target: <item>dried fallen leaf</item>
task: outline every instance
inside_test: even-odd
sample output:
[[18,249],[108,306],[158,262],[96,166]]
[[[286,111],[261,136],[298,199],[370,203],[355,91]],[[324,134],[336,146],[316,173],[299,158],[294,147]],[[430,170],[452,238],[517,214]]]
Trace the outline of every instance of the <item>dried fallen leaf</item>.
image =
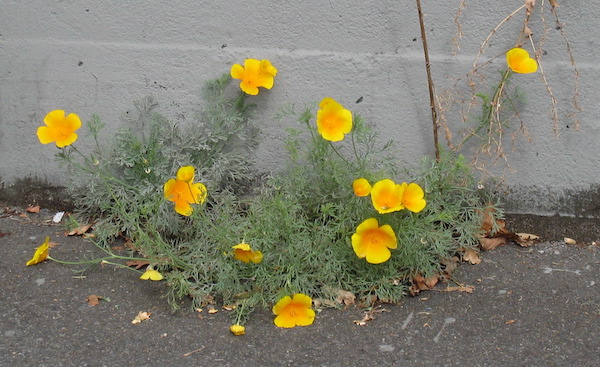
[[86,303],[87,302],[89,306],[97,306],[100,302],[101,299],[103,299],[103,297],[92,294],[93,295],[89,295],[86,299]]
[[222,308],[227,311],[231,311],[237,308],[237,306],[235,305],[223,305]]
[[433,276],[426,278],[419,274],[413,278],[412,283],[409,289],[412,295],[417,295],[420,291],[432,289],[439,281],[439,276]]
[[460,286],[450,287],[450,286],[445,289],[440,290],[442,291],[447,292],[453,292],[455,291],[469,293],[473,293],[475,287],[466,285],[458,285]]
[[553,8],[559,7],[558,0],[549,0],[549,1]]
[[29,206],[26,210],[27,212],[32,213],[39,213],[40,209],[40,206],[38,205],[34,206]]
[[448,259],[443,259],[441,262],[442,265],[444,265],[444,272],[449,275],[451,275],[458,266],[459,258],[456,256],[454,256]]
[[214,314],[218,312],[219,310],[216,308],[212,306],[207,306],[208,312],[210,314]]
[[340,289],[341,290],[337,290],[337,297],[336,295],[335,301],[339,303],[347,306],[355,303],[355,294],[349,291],[345,291]]
[[506,244],[507,242],[506,238],[498,237],[496,238],[481,238],[479,239],[481,248],[484,250],[489,251],[493,250],[502,245]]
[[82,225],[68,232],[68,236],[81,235],[85,234],[86,232],[90,230],[93,224],[94,223],[87,223],[89,224]]
[[137,324],[141,323],[141,322],[149,319],[151,314],[150,312],[146,312],[140,311],[136,316],[132,322],[132,324]]
[[131,267],[135,267],[135,269],[139,269],[150,264],[149,261],[145,260],[131,260],[126,262],[126,266]]
[[512,319],[514,320],[509,320],[504,323],[507,325],[508,325],[512,324],[516,322],[516,320]]
[[369,311],[365,311],[363,318],[360,320],[355,320],[353,321],[356,325],[361,326],[365,326],[367,322],[375,319],[374,315],[375,313],[379,313],[387,311],[379,306],[371,308]]
[[463,261],[467,261],[471,264],[477,264],[481,263],[481,259],[479,256],[478,252],[472,249],[466,249],[463,255]]

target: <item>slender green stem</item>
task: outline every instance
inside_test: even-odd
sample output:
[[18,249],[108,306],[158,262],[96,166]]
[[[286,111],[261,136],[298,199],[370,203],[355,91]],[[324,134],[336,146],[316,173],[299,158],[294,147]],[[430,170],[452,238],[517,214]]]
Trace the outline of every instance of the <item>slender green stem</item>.
[[332,149],[336,154],[338,156],[347,164],[350,166],[348,167],[354,168],[354,164],[344,157],[333,144],[330,140],[329,143],[329,144]]
[[118,267],[125,268],[141,273],[141,271],[132,268],[126,265],[110,261],[109,260],[113,258],[123,260],[145,260],[145,259],[133,257],[127,257],[115,255],[111,257],[106,257],[89,260],[81,261],[68,261],[60,260],[50,256],[48,256],[48,259],[61,264],[70,265],[86,265],[101,264],[105,264],[112,265]]

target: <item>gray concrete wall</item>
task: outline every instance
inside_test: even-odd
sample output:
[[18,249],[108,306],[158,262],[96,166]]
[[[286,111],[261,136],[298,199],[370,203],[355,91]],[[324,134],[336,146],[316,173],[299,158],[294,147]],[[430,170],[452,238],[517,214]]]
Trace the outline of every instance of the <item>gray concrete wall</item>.
[[[84,121],[97,112],[113,131],[123,125],[123,113],[132,107],[131,102],[151,93],[161,104],[161,112],[174,119],[184,120],[198,107],[198,91],[203,82],[229,70],[230,66],[247,58],[270,59],[279,71],[273,89],[254,98],[265,126],[276,124],[272,118],[285,103],[314,103],[329,95],[376,125],[386,137],[395,139],[402,150],[398,160],[413,167],[425,154],[432,155],[429,101],[415,1],[377,0],[231,1],[112,1],[70,0],[22,1],[0,0],[0,180],[9,183],[29,175],[60,184],[67,184],[65,176],[52,158],[56,148],[40,145],[34,133],[48,111],[58,108],[78,113]],[[503,177],[505,186],[512,191],[506,205],[511,212],[554,213],[600,216],[600,177],[599,112],[596,106],[600,91],[596,86],[599,79],[597,17],[600,13],[600,3],[581,0],[561,1],[558,11],[580,72],[579,96],[583,111],[578,114],[580,129],[575,129],[572,100],[574,91],[573,72],[565,45],[546,0],[544,12],[540,0],[530,22],[535,41],[544,38],[542,61],[545,75],[558,101],[558,134],[554,133],[550,114],[552,105],[540,74],[514,76],[512,83],[521,85],[527,102],[520,115],[529,130],[530,139],[505,140],[509,170],[502,163],[491,170]],[[454,81],[467,75],[483,40],[503,18],[521,5],[522,1],[467,2],[459,19],[463,34],[458,48],[451,42],[457,31],[455,17],[461,1],[423,1],[434,77],[439,92],[457,87],[454,96],[468,91],[463,79],[454,87]],[[513,46],[523,18],[523,11],[500,27],[480,60],[485,61],[500,55],[489,64],[480,90],[489,90],[504,65],[503,52]],[[278,138],[282,129],[267,130],[260,153],[262,169],[276,167],[283,148]],[[445,113],[456,130],[462,126],[456,108]],[[516,120],[506,132],[507,137],[520,125]]]

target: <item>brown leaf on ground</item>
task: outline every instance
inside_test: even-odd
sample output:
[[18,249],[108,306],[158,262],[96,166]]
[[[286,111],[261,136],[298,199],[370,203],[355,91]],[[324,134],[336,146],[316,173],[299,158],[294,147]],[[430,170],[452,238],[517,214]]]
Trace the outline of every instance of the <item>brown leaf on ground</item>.
[[458,286],[450,287],[449,285],[446,289],[442,289],[439,291],[448,292],[456,292],[454,291],[469,293],[473,293],[475,287],[466,285],[460,285]]
[[79,236],[84,234],[90,230],[93,225],[93,223],[87,223],[89,224],[82,225],[68,232],[68,236]]
[[137,324],[141,323],[141,322],[149,319],[151,315],[151,313],[150,312],[146,312],[140,311],[132,321],[131,323],[133,324]]
[[149,261],[145,260],[131,260],[124,263],[129,267],[135,267],[135,269],[139,269],[150,264]]
[[481,259],[478,252],[472,249],[466,249],[464,252],[463,257],[463,261],[467,261],[471,264],[477,264],[481,263]]
[[355,303],[355,294],[351,292],[342,290],[336,290],[337,294],[335,300],[340,304],[346,305],[347,306]]
[[553,8],[559,7],[558,0],[549,0],[549,1]]
[[484,210],[483,215],[483,219],[481,227],[481,229],[486,237],[491,235],[494,227],[494,214],[496,210],[492,207],[488,207]]
[[97,306],[100,302],[100,301],[103,297],[92,294],[93,295],[89,295],[86,299],[86,303],[87,302],[89,306]]
[[366,325],[368,321],[371,321],[375,319],[375,313],[379,313],[387,311],[379,306],[375,307],[373,307],[368,311],[365,312],[363,318],[360,320],[356,320],[352,321],[357,325],[362,326]]
[[425,290],[429,290],[433,288],[439,281],[439,277],[437,276],[428,277],[426,278],[419,274],[413,278],[412,283],[409,290],[412,295],[417,295],[420,291]]
[[40,209],[40,206],[38,205],[34,206],[30,206],[25,210],[29,213],[39,213]]
[[502,245],[506,244],[507,242],[506,238],[498,237],[496,238],[481,238],[479,239],[481,248],[484,250],[489,251],[493,250]]
[[444,271],[448,276],[452,276],[451,275],[458,266],[459,259],[456,255],[452,257],[447,259],[442,260],[441,263],[444,267]]

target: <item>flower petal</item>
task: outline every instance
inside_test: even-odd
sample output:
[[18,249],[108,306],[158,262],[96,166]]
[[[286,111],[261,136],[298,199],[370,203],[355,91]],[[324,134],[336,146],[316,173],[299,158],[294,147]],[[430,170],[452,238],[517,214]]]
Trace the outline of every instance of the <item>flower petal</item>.
[[53,133],[53,130],[46,126],[40,126],[37,130],[37,134],[39,141],[43,144],[47,144],[56,141],[56,138]]
[[185,166],[178,169],[176,177],[177,180],[186,182],[191,183],[194,179],[195,170],[193,166]]
[[49,127],[57,127],[62,125],[65,119],[65,111],[63,110],[53,110],[46,115],[44,119],[44,123]]
[[33,256],[32,257],[26,264],[26,266],[34,265],[40,263],[44,261],[48,258],[49,252],[49,236],[45,237],[45,242],[36,249]]
[[292,298],[289,296],[285,296],[279,300],[273,307],[272,310],[273,314],[278,315],[280,315],[285,308],[292,302]]

